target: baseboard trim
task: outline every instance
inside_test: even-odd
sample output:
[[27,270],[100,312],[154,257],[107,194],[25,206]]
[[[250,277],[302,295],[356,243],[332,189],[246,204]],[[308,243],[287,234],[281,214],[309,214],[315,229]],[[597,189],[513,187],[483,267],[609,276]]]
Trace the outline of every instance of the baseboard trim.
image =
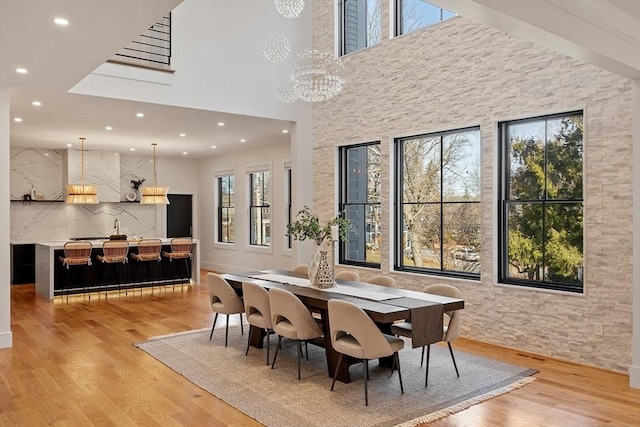
[[5,348],[10,348],[13,346],[12,339],[12,333],[13,332],[10,331],[6,332],[0,333],[0,349]]
[[629,383],[631,388],[640,389],[640,366],[630,366],[629,369]]

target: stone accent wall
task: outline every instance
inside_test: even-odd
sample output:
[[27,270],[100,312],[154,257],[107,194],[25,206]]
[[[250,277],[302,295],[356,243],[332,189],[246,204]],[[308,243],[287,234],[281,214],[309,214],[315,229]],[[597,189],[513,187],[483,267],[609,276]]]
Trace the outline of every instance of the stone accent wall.
[[[402,287],[419,290],[431,283],[450,283],[460,288],[467,303],[462,316],[463,335],[470,338],[613,370],[626,371],[631,362],[632,324],[632,164],[631,81],[597,68],[461,17],[389,41],[386,29],[381,44],[344,57],[347,83],[343,92],[336,99],[314,106],[314,210],[325,219],[335,215],[335,163],[338,145],[380,140],[383,156],[383,218],[390,218],[394,138],[437,131],[480,125],[482,136],[482,277],[481,282],[405,273],[391,273]],[[497,234],[497,121],[579,110],[584,110],[585,136],[585,291],[583,295],[550,292],[497,284]],[[393,270],[391,258],[390,224],[384,220],[382,232],[382,273]],[[332,2],[315,2],[315,26],[333,21]],[[315,47],[334,49],[332,34],[315,32]],[[378,274],[379,270],[359,268],[362,278]],[[383,2],[384,21],[388,14],[387,2]]]

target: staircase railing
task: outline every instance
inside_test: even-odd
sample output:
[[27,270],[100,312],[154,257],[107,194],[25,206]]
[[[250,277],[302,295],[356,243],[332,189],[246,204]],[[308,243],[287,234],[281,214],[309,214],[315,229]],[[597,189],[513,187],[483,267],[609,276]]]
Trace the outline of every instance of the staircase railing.
[[162,67],[170,65],[171,57],[171,13],[156,22],[144,32],[135,40],[132,41],[118,52],[115,55],[112,59],[118,61],[124,60],[126,62],[133,63],[137,65],[145,65],[153,67]]

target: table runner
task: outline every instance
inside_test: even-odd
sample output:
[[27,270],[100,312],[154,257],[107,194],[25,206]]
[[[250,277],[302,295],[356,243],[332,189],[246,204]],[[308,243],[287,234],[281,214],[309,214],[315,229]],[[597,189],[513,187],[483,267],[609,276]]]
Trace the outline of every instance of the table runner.
[[253,274],[247,277],[280,283],[311,288],[322,291],[340,294],[373,301],[383,301],[400,298],[400,296],[383,293],[354,287],[346,285],[339,285],[335,287],[324,289],[313,287],[308,279],[270,273]]

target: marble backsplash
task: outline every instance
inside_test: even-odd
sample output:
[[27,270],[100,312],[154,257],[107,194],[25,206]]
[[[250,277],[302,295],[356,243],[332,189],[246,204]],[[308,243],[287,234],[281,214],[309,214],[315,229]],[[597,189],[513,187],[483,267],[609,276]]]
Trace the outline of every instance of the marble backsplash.
[[[153,162],[149,156],[134,156],[105,152],[85,152],[85,183],[98,184],[98,195],[101,203],[97,205],[69,205],[59,202],[11,202],[11,243],[33,243],[42,241],[65,240],[74,237],[90,237],[107,236],[115,232],[114,225],[115,219],[119,220],[121,233],[133,237],[156,237],[161,234],[156,230],[157,209],[153,206],[119,202],[126,200],[126,193],[132,190],[131,180],[146,179],[144,184],[149,185],[153,182]],[[11,200],[20,200],[33,189],[47,200],[64,200],[64,186],[70,177],[70,181],[80,180],[80,152],[75,150],[61,150],[31,149],[11,147]]]

